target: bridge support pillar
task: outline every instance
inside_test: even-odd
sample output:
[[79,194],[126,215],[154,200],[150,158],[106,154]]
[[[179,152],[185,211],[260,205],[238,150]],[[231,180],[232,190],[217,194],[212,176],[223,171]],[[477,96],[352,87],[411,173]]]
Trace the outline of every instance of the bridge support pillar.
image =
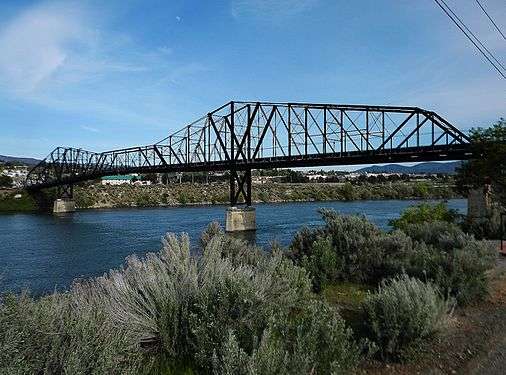
[[255,208],[250,206],[244,207],[231,207],[227,209],[226,214],[226,232],[249,231],[256,230],[256,213]]
[[54,201],[53,208],[53,213],[57,214],[62,213],[67,213],[74,212],[75,210],[75,201],[72,199],[57,199]]
[[[225,228],[227,232],[252,231],[256,230],[256,212],[254,207],[252,207],[251,190],[251,168],[244,171],[240,171],[232,170],[230,173],[230,201],[231,207],[228,208],[226,214],[226,223]],[[237,207],[239,203],[241,206]]]
[[468,219],[470,220],[483,219],[488,217],[491,204],[491,188],[490,184],[486,184],[482,187],[470,190],[468,194]]
[[74,212],[76,208],[75,206],[75,202],[73,198],[73,185],[63,185],[58,187],[57,194],[57,198],[54,202],[53,207],[53,213],[57,214]]

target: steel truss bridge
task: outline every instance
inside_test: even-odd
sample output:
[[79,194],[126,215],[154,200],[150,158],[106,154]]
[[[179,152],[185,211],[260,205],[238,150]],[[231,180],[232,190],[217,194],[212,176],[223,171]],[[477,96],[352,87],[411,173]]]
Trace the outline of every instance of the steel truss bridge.
[[60,197],[72,197],[72,185],[79,182],[96,179],[105,176],[132,173],[153,173],[207,171],[230,171],[230,205],[244,204],[251,205],[251,169],[351,165],[377,163],[462,160],[473,158],[471,139],[453,125],[434,112],[416,107],[256,102],[231,101],[155,144],[114,150],[98,153],[75,148],[58,147],[28,173],[25,188],[32,190],[54,187],[58,187]]

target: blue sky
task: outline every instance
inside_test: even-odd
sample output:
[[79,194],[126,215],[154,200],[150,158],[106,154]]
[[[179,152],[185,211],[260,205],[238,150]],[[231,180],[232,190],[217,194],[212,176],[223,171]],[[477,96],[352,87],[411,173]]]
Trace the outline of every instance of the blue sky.
[[[43,157],[56,146],[74,146],[96,151],[154,142],[231,99],[413,105],[435,110],[464,130],[477,125],[486,125],[506,115],[506,82],[487,64],[432,0],[356,0],[276,0],[172,1],[3,1],[0,6],[0,154]],[[446,0],[502,61],[506,62],[506,44],[473,0]],[[483,0],[486,7],[504,29],[506,12],[504,0]]]

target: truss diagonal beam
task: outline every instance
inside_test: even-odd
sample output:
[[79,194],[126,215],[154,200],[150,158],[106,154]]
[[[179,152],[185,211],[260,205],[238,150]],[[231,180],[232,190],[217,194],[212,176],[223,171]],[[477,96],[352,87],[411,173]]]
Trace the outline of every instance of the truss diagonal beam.
[[[462,160],[474,157],[471,139],[437,113],[414,107],[323,104],[311,103],[234,102],[229,102],[155,144],[96,153],[80,149],[58,147],[29,172],[26,182],[27,189],[39,189],[54,186],[61,186],[109,175],[129,173],[150,173],[196,171],[231,171],[237,175],[253,169],[362,164],[396,161]],[[234,183],[234,194],[232,200],[250,196],[247,182],[238,176]],[[416,147],[410,147],[410,141],[416,137]]]

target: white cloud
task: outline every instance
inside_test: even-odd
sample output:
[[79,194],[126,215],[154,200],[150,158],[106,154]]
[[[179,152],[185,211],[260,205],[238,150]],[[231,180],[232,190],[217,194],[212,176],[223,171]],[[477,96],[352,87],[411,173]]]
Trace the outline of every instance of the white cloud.
[[84,125],[76,128],[89,132],[107,133],[111,123],[122,122],[125,126],[153,128],[165,128],[172,112],[167,104],[174,101],[174,90],[169,90],[159,83],[179,84],[205,69],[202,64],[189,62],[179,64],[173,60],[171,46],[163,45],[156,49],[146,48],[128,33],[109,29],[109,20],[114,18],[114,12],[89,7],[89,3],[74,1],[53,1],[22,9],[20,13],[0,25],[0,96],[16,102],[26,103],[58,113],[82,116],[102,122],[108,126],[99,129]]
[[287,17],[295,15],[312,8],[319,0],[232,0],[231,5],[231,13],[234,18],[248,17],[252,16],[266,18]]
[[[88,78],[109,73],[136,73],[148,70],[142,59],[120,59],[110,56],[110,50],[114,49],[116,43],[130,43],[120,36],[111,42],[107,42],[109,35],[103,35],[92,18],[89,10],[83,6],[82,2],[51,2],[29,8],[17,16],[0,29],[0,87],[20,97],[32,98],[38,94],[48,94],[53,85],[62,85],[74,84]],[[167,46],[165,52],[169,51]]]
[[73,49],[86,48],[91,42],[91,35],[83,26],[81,10],[66,6],[57,6],[53,3],[29,9],[15,18],[0,30],[0,82],[9,89],[17,93],[26,93],[33,92],[45,81],[51,77],[72,58]]
[[83,129],[83,130],[95,133],[99,133],[100,131],[99,129],[94,127],[85,125],[81,125],[81,129]]

